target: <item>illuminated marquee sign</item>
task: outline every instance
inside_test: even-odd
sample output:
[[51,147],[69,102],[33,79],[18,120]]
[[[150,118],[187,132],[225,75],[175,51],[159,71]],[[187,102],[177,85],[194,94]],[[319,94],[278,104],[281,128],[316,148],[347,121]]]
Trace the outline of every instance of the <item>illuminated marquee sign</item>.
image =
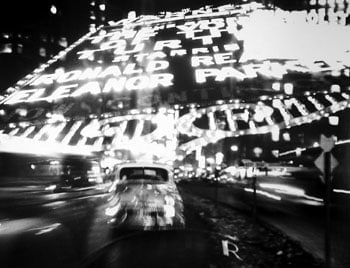
[[[350,86],[350,42],[344,42],[344,38],[350,35],[349,29],[341,26],[336,32],[333,24],[318,23],[307,13],[265,10],[262,5],[252,3],[235,6],[227,5],[216,8],[206,7],[195,11],[167,12],[158,16],[131,17],[111,24],[83,37],[51,60],[17,83],[0,102],[0,133],[50,144],[54,142],[69,146],[87,146],[92,150],[98,151],[110,146],[116,149],[134,148],[147,144],[156,144],[160,155],[163,148],[169,148],[174,153],[177,141],[176,136],[182,134],[194,139],[178,146],[180,152],[190,153],[198,148],[223,138],[254,134],[274,133],[280,129],[312,122],[329,113],[334,113],[350,106],[347,90]],[[135,124],[132,134],[126,132],[129,124]],[[208,123],[206,127],[197,124],[200,119]]]
[[[133,109],[171,105],[185,105],[194,101],[204,106],[215,100],[241,98],[248,95],[254,97],[249,91],[256,92],[255,96],[280,93],[273,86],[275,81],[287,83],[297,75],[313,74],[316,79],[320,78],[325,79],[330,76],[349,76],[350,57],[346,53],[346,45],[342,46],[342,60],[318,57],[308,60],[303,60],[299,57],[293,57],[293,49],[288,53],[279,56],[273,47],[274,39],[261,46],[251,38],[256,30],[252,26],[252,22],[262,23],[258,19],[263,16],[274,16],[274,20],[284,18],[278,11],[274,12],[263,10],[263,6],[255,3],[235,6],[227,5],[216,8],[207,7],[194,11],[186,10],[176,13],[167,12],[158,16],[144,16],[122,20],[87,35],[65,52],[61,53],[44,68],[40,68],[24,81],[20,81],[1,102],[6,113],[0,113],[1,123],[7,123],[19,120],[47,120],[47,111],[58,111],[65,117],[70,118],[85,117],[90,114],[99,114],[109,112],[122,112]],[[306,83],[304,78],[301,84],[294,83],[295,90],[305,90],[329,90],[310,79]],[[262,33],[271,26],[262,24]],[[21,109],[27,109],[27,113],[20,113]],[[255,18],[249,22],[248,17]],[[270,46],[270,51],[264,52]],[[254,60],[254,54],[259,58]]]
[[341,1],[337,0],[321,1],[311,0],[309,1],[310,9],[306,17],[308,22],[319,24],[332,24],[336,25],[337,24],[345,26],[349,24],[350,12],[350,4],[348,0]]
[[[245,135],[273,133],[279,135],[280,130],[309,123],[350,107],[350,94],[334,90],[330,93],[308,93],[301,97],[272,98],[253,103],[248,103],[232,100],[226,103],[220,101],[217,105],[199,109],[194,106],[176,120],[176,111],[171,109],[162,111],[156,115],[152,114],[152,109],[141,111],[132,110],[129,115],[105,118],[93,118],[86,120],[67,121],[63,118],[51,116],[52,122],[35,126],[24,122],[18,125],[12,124],[2,130],[3,134],[21,138],[30,139],[37,142],[45,142],[49,144],[57,142],[65,146],[85,146],[91,150],[100,151],[105,147],[112,149],[132,149],[137,152],[137,143],[141,147],[147,144],[156,144],[161,152],[166,150],[161,148],[170,148],[174,154],[176,147],[176,135],[181,134],[194,138],[192,140],[182,144],[177,149],[178,153],[188,154],[199,148],[227,137],[237,137]],[[130,124],[136,125],[130,133]],[[198,122],[204,119],[205,124]]]
[[[2,102],[8,105],[17,103],[42,101],[53,102],[58,99],[71,97],[75,98],[87,94],[95,95],[100,94],[119,93],[137,90],[145,90],[175,86],[174,75],[170,72],[171,64],[171,58],[187,55],[188,49],[183,48],[183,39],[159,40],[155,39],[165,25],[160,26],[152,26],[143,27],[139,30],[122,28],[103,30],[92,36],[86,41],[92,48],[76,49],[75,54],[75,60],[80,61],[82,66],[87,61],[88,69],[72,69],[65,71],[64,67],[58,67],[54,73],[44,73],[33,78],[24,89],[16,92]],[[197,22],[191,21],[178,25],[173,25],[176,35],[192,41],[202,45],[213,44],[213,40],[219,38],[224,34],[234,35],[237,25],[233,17],[202,20]],[[192,66],[207,65],[219,65],[235,63],[237,60],[232,52],[242,49],[238,44],[231,41],[220,48],[216,46],[212,49],[217,52],[223,49],[224,53],[213,53],[213,63],[209,59],[196,56],[192,57]],[[191,49],[191,53],[196,54],[210,53],[208,47],[196,47]],[[225,69],[219,79],[223,80],[233,72]],[[201,80],[203,75],[199,71],[197,82]],[[208,32],[207,35],[199,35],[203,32]],[[108,57],[108,62],[102,59]]]
[[[150,113],[151,111],[141,114],[135,111],[133,115],[120,116],[107,118],[94,118],[82,120],[72,120],[68,121],[61,118],[56,118],[51,122],[43,124],[34,125],[23,122],[16,126],[10,124],[0,132],[1,142],[10,142],[12,136],[16,142],[15,147],[9,150],[27,151],[27,146],[22,145],[28,143],[31,149],[33,144],[44,147],[60,149],[59,144],[64,148],[72,148],[76,147],[92,152],[101,151],[107,148],[110,150],[132,150],[134,155],[139,153],[145,148],[152,148],[152,152],[159,157],[163,154],[163,157],[175,158],[176,141],[175,132],[174,113],[165,113],[161,112],[156,115]],[[79,153],[79,149],[73,150]],[[39,154],[40,146],[37,150]]]
[[[221,139],[231,137],[237,137],[245,135],[273,133],[279,134],[280,130],[313,122],[321,118],[348,108],[350,105],[350,95],[347,93],[334,92],[332,93],[326,93],[308,94],[299,98],[276,98],[270,99],[256,103],[243,103],[238,101],[220,104],[204,108],[192,109],[186,114],[179,118],[177,128],[181,134],[185,134],[190,137],[195,137],[193,140],[183,144],[179,147],[179,151],[186,152],[187,155],[199,148],[215,142]],[[198,120],[204,120],[207,124],[198,124]]]

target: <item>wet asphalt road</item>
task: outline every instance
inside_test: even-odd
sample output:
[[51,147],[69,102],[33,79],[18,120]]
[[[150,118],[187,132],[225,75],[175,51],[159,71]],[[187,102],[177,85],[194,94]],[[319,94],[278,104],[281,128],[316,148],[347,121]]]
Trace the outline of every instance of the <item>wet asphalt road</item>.
[[221,243],[222,237],[218,234],[212,232],[212,228],[203,221],[199,216],[199,211],[194,210],[185,203],[185,210],[186,228],[177,230],[161,231],[124,231],[116,229],[113,234],[115,241],[94,257],[84,266],[90,268],[105,268],[114,267],[133,268],[144,267],[161,268],[165,267],[174,268],[184,268],[189,267],[208,268],[231,267],[230,260],[226,258],[223,254]]
[[[291,241],[284,235],[258,223],[252,225],[251,217],[226,206],[201,198],[187,187],[180,186],[180,192],[184,200],[186,226],[185,230],[155,231],[127,231],[115,230],[114,236],[115,241],[89,263],[88,268],[103,267],[176,267],[206,267],[211,268],[242,267],[267,267],[299,267],[320,268],[323,264],[314,260],[311,255],[303,251],[299,245]],[[228,243],[229,256],[224,255],[223,240]]]
[[[274,226],[293,239],[300,242],[304,249],[318,258],[324,259],[325,223],[325,218],[324,209],[322,204],[316,205],[313,203],[308,204],[303,198],[297,197],[293,198],[289,197],[281,200],[275,200],[262,195],[257,195],[257,217],[265,222]],[[331,247],[332,267],[339,268],[346,268],[350,267],[350,257],[348,253],[350,246],[350,217],[348,211],[347,201],[344,198],[333,205],[331,212],[332,217],[331,222]],[[213,184],[201,183],[187,183],[182,186],[194,194],[214,199],[234,207],[249,214],[252,213],[253,201],[253,196],[251,192],[246,192],[243,188],[237,187],[231,187],[227,185],[221,185],[217,187]]]

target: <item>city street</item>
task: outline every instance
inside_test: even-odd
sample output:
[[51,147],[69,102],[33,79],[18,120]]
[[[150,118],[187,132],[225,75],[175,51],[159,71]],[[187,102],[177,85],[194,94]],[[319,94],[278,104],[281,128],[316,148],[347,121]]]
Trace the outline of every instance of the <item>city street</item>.
[[[299,242],[305,250],[314,255],[315,257],[324,259],[325,216],[323,204],[318,198],[298,196],[293,196],[289,193],[276,194],[274,190],[259,187],[257,190],[257,218],[262,221],[274,226],[292,239]],[[342,194],[333,193],[333,195],[338,196],[337,202],[331,208],[331,252],[333,267],[349,267],[350,261],[348,250],[350,246],[349,216],[349,196]],[[202,196],[217,200],[222,204],[226,204],[252,216],[253,202],[253,193],[250,191],[245,191],[244,187],[236,185],[228,185],[197,182],[187,182],[182,186],[190,192]],[[293,185],[293,181],[289,180],[287,183],[277,178],[262,178],[258,183],[273,183],[280,185],[296,186],[297,182]],[[308,186],[313,184],[309,181]]]
[[0,266],[8,268],[81,268],[113,267],[192,268],[350,268],[350,263],[350,24],[350,0],[216,0],[165,1],[159,0],[88,0],[80,1],[58,0],[40,0],[23,3],[4,1],[0,18]]
[[[217,204],[208,199],[204,199],[192,194],[185,185],[180,190],[184,203],[185,209],[186,229],[168,231],[134,232],[115,231],[115,241],[113,242],[99,254],[87,261],[88,267],[114,267],[120,265],[124,267],[281,267],[285,266],[292,267],[322,267],[322,261],[305,252],[298,243],[289,239],[285,234],[270,226],[259,222],[254,222],[250,216],[221,204]],[[230,253],[225,256],[225,242]]]

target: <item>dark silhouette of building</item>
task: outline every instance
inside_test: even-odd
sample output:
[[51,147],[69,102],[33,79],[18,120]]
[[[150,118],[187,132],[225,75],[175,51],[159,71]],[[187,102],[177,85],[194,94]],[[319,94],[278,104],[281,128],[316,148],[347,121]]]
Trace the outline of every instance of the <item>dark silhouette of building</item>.
[[38,0],[34,1],[7,1],[6,4],[1,4],[0,15],[0,93],[15,83],[29,73],[40,64],[45,62],[60,51],[89,31],[94,29],[106,21],[105,15],[106,5],[105,0],[76,0],[72,1],[66,0]]

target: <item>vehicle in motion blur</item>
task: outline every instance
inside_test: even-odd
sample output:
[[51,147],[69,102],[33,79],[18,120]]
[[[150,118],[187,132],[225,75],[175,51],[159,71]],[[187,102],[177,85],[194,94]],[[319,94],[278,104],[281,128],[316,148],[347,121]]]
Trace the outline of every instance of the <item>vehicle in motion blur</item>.
[[0,152],[0,264],[2,268],[11,267],[76,267],[81,259],[88,255],[106,241],[108,234],[107,221],[103,214],[109,195],[108,191],[110,183],[105,183],[97,161],[80,156],[66,155],[40,156]]
[[149,163],[125,163],[118,166],[114,173],[115,176],[112,188],[115,193],[114,197],[106,211],[106,215],[115,216],[112,220],[113,224],[118,228],[123,229],[136,229],[147,230],[164,229],[181,228],[185,226],[183,211],[183,202],[173,178],[173,173],[171,167],[163,164]]

